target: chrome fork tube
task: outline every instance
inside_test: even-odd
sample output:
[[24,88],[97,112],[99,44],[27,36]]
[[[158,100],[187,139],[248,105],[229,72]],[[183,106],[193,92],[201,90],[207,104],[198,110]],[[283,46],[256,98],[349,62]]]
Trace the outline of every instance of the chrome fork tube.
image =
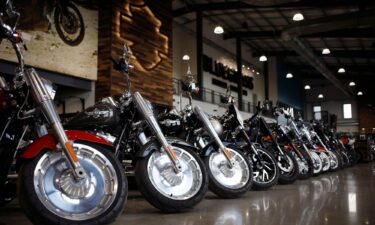
[[152,110],[150,109],[145,101],[139,92],[135,92],[133,95],[134,102],[137,108],[141,113],[144,117],[153,132],[156,136],[162,147],[166,152],[172,163],[175,171],[176,173],[181,172],[181,166],[179,161],[176,156],[172,147],[167,141],[154,115]]
[[70,164],[73,169],[73,174],[76,179],[81,179],[86,177],[86,173],[79,161],[71,145],[60,121],[59,115],[57,113],[53,104],[53,101],[49,95],[41,79],[34,69],[33,68],[25,70],[27,81],[31,89],[32,94],[35,101],[41,109],[48,122],[52,127],[55,135],[63,150]]
[[203,124],[211,138],[213,138],[215,142],[219,147],[220,151],[224,154],[228,161],[230,165],[230,166],[234,166],[234,159],[231,154],[224,145],[213,127],[207,116],[199,106],[195,106],[194,109],[194,111],[195,113]]

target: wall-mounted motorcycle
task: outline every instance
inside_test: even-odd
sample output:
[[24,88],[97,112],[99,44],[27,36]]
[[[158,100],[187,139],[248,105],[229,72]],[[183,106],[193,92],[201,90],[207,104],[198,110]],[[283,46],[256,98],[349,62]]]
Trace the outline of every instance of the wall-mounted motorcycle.
[[[224,131],[222,136],[224,140],[228,141],[230,147],[240,149],[245,152],[245,154],[251,162],[253,173],[253,189],[257,190],[261,190],[269,188],[275,185],[279,178],[279,170],[277,166],[277,162],[272,153],[265,149],[257,143],[253,143],[250,138],[245,127],[246,121],[245,123],[239,111],[235,105],[233,100],[231,97],[227,97],[223,100],[228,104],[228,108],[226,112],[220,119],[223,124]],[[252,121],[257,116],[256,114],[248,121]]]
[[78,129],[89,130],[104,138],[114,144],[116,148],[116,153],[121,160],[131,162],[125,165],[130,169],[135,168],[134,172],[137,185],[144,197],[155,207],[165,212],[181,212],[192,208],[203,199],[208,188],[208,182],[207,173],[202,161],[195,152],[195,147],[177,138],[166,138],[163,133],[155,117],[151,104],[143,98],[139,92],[131,93],[131,82],[129,76],[129,72],[132,67],[130,63],[130,56],[126,45],[124,54],[119,61],[112,59],[116,69],[123,72],[127,82],[127,89],[117,102],[111,97],[105,98],[78,114],[64,125],[68,127]]
[[249,161],[242,151],[237,149],[228,147],[221,141],[220,136],[223,130],[222,126],[219,121],[209,118],[207,114],[198,106],[192,107],[192,93],[199,91],[193,82],[191,75],[188,73],[189,84],[184,86],[189,98],[189,104],[184,108],[182,112],[178,112],[174,108],[172,111],[159,115],[159,121],[163,129],[168,135],[180,137],[199,148],[198,152],[203,159],[209,176],[209,186],[210,190],[220,197],[225,198],[236,198],[242,196],[251,188],[252,182],[252,169]]
[[[25,66],[20,47],[23,43],[21,35],[15,30],[15,26],[11,27],[3,21],[3,15],[0,15],[0,39],[9,40],[15,51],[18,61],[18,66],[15,76],[10,78],[0,77],[0,92],[3,97],[1,102],[0,133],[0,203],[10,197],[6,191],[12,182],[11,178],[18,178],[18,199],[28,218],[35,224],[106,224],[114,220],[123,210],[127,194],[127,182],[120,164],[111,151],[114,150],[113,146],[102,138],[86,132],[70,130],[65,131],[53,104],[54,92],[50,82],[40,77],[34,69]],[[6,4],[6,11],[9,17],[19,17],[19,13],[13,10],[12,3],[8,0]]]
[[299,167],[295,157],[293,157],[292,153],[283,148],[281,148],[278,142],[278,136],[277,132],[271,129],[264,118],[260,116],[260,112],[262,111],[261,107],[257,107],[257,110],[252,119],[246,122],[247,129],[250,131],[250,136],[252,141],[257,143],[261,145],[265,149],[266,149],[273,154],[277,162],[278,167],[280,172],[279,177],[279,183],[283,184],[287,184],[292,183],[297,179],[299,172]]

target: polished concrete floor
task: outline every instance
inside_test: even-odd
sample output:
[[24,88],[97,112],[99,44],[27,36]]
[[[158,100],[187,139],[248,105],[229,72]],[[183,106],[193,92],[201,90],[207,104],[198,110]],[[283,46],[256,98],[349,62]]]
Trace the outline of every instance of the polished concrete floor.
[[[299,225],[323,225],[330,224],[344,225],[348,224],[359,225],[375,224],[375,163],[362,164],[333,173],[329,173],[290,185],[279,185],[268,191],[251,191],[244,197],[240,199],[228,200],[219,199],[211,193],[192,211],[180,214],[162,214],[146,202],[138,192],[130,191],[124,214],[114,223],[118,225],[212,225]],[[18,204],[15,202],[0,211],[0,225],[19,225],[30,224],[22,212]]]

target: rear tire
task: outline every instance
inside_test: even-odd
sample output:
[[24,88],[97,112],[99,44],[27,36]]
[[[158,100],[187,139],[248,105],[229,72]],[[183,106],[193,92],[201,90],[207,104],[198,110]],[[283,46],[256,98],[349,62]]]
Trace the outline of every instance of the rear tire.
[[[19,174],[19,190],[18,195],[19,201],[27,216],[34,224],[49,224],[76,225],[107,224],[112,222],[122,213],[127,196],[127,181],[121,164],[110,151],[98,145],[90,143],[81,144],[74,142],[73,147],[77,149],[76,153],[82,165],[86,171],[90,180],[84,180],[83,183],[78,183],[71,177],[64,153],[60,152],[45,151],[41,153],[35,158],[23,164]],[[86,184],[89,188],[85,189]]]

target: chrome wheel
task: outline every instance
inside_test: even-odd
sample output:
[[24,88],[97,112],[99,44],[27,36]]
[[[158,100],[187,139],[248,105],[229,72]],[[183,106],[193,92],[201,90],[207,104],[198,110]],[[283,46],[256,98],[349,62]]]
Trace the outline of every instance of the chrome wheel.
[[334,170],[338,168],[339,164],[337,156],[333,152],[329,152],[329,153],[330,169]]
[[173,149],[181,165],[181,172],[177,173],[174,170],[171,162],[167,154],[159,151],[154,151],[149,159],[147,166],[147,174],[152,184],[156,189],[160,193],[166,197],[176,200],[185,200],[190,198],[197,194],[202,184],[202,172],[200,167],[198,163],[194,157],[187,151],[183,149],[174,146]]
[[254,154],[252,158],[253,162],[253,179],[255,182],[262,183],[267,183],[271,182],[276,178],[277,172],[278,169],[271,156],[261,149],[257,149],[258,153],[263,161],[263,165],[261,165],[261,162],[257,159],[255,155]]
[[[279,160],[278,159],[278,163],[277,163],[281,173],[289,173],[293,171],[294,167],[293,161],[292,160],[289,155],[285,154],[286,159],[282,159],[282,158]],[[279,156],[281,157],[283,156]]]
[[312,151],[310,151],[310,155],[312,159],[313,163],[314,169],[313,173],[315,174],[319,173],[322,169],[322,160],[316,152]]
[[232,155],[234,159],[234,164],[231,168],[228,163],[229,163],[224,154],[220,152],[213,152],[209,157],[209,169],[211,172],[213,177],[217,182],[226,187],[232,189],[239,189],[246,186],[251,176],[249,167],[247,163],[245,158],[236,151],[228,148]]
[[307,174],[309,171],[309,166],[307,162],[304,158],[299,157],[293,150],[292,153],[292,154],[296,160],[298,164],[299,168],[299,173],[302,174]]
[[107,157],[102,154],[99,150],[87,145],[74,143],[73,145],[80,162],[87,174],[87,178],[79,181],[75,180],[72,175],[64,153],[60,152],[47,152],[41,157],[36,166],[34,172],[34,188],[37,196],[42,204],[51,212],[61,218],[78,221],[91,219],[100,215],[108,209],[114,201],[118,190],[119,182],[114,166]]
[[328,156],[323,152],[319,152],[318,154],[322,161],[322,171],[325,172],[329,170],[330,166],[330,160]]

